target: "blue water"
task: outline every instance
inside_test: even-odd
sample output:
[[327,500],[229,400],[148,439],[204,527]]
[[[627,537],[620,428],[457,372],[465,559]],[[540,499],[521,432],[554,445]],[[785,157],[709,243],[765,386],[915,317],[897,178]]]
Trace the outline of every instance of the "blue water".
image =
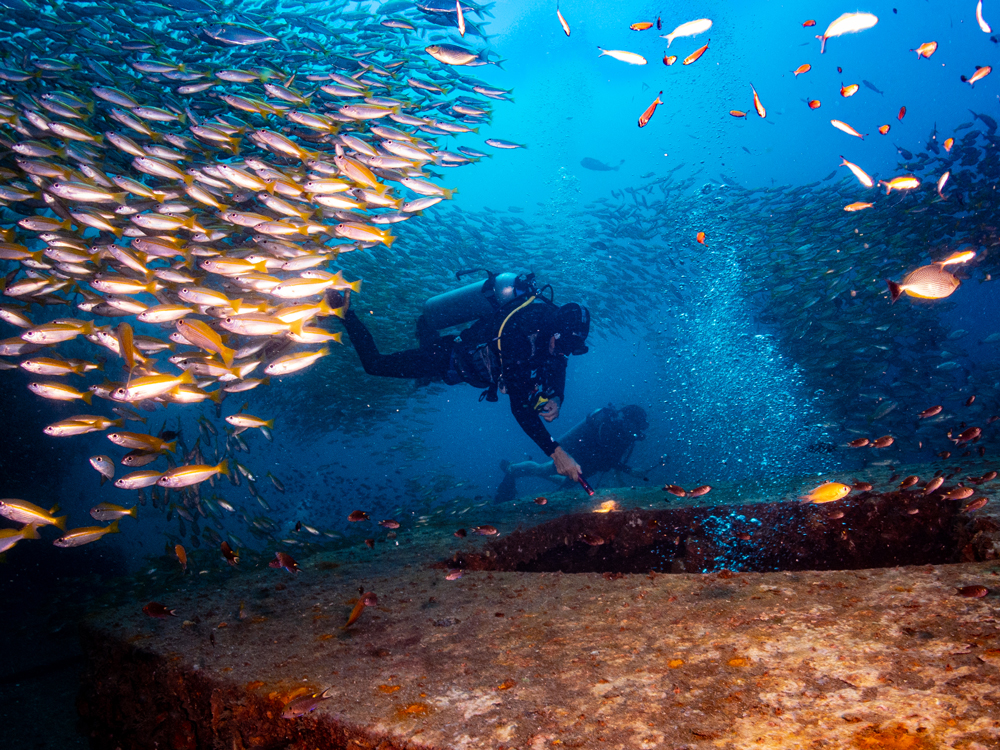
[[[551,431],[556,437],[601,405],[637,403],[647,410],[651,427],[630,460],[646,481],[623,476],[624,483],[695,485],[793,476],[845,480],[874,458],[844,449],[848,439],[892,433],[900,443],[883,457],[895,463],[930,459],[949,445],[942,432],[961,421],[985,428],[979,446],[995,454],[997,429],[985,420],[999,410],[996,343],[980,343],[997,329],[995,195],[972,183],[998,177],[990,150],[952,174],[943,204],[932,199],[940,168],[919,173],[924,184],[910,196],[863,189],[840,163],[842,154],[878,180],[906,174],[930,144],[980,131],[980,149],[994,135],[976,113],[998,118],[996,75],[970,86],[959,79],[996,58],[996,41],[977,27],[973,3],[870,3],[862,7],[880,18],[874,29],[830,40],[822,56],[815,36],[848,7],[835,3],[705,3],[668,8],[636,3],[560,5],[573,33],[566,38],[551,3],[499,2],[485,21],[494,64],[456,71],[512,93],[513,102],[495,101],[491,123],[444,143],[489,151],[491,158],[442,173],[437,182],[458,191],[455,197],[398,226],[396,245],[346,253],[336,262],[364,287],[355,300],[384,351],[413,346],[412,327],[424,299],[456,285],[452,272],[469,265],[536,274],[556,289],[557,302],[579,300],[594,311],[590,354],[570,360],[564,409]],[[468,386],[422,388],[366,377],[349,346],[335,346],[334,354],[306,372],[224,402],[223,415],[247,401],[249,413],[276,418],[273,443],[253,431],[244,434],[251,452],[234,454],[255,476],[269,509],[224,479],[202,493],[225,498],[238,512],[221,512],[217,531],[269,556],[277,548],[296,550],[302,539],[357,548],[365,535],[346,520],[355,508],[410,524],[434,509],[480,507],[478,519],[503,527],[505,509],[490,504],[500,478],[499,461],[543,458],[512,419],[506,402],[483,404]],[[99,483],[86,458],[111,449],[99,435],[55,440],[41,435],[42,426],[80,410],[28,394],[26,372],[3,372],[0,380],[6,412],[2,494],[64,509],[74,526],[91,525],[86,510],[101,501],[131,504],[136,496]],[[56,550],[47,541],[22,544],[9,553],[2,580],[70,575],[91,568],[112,575],[170,565],[173,544],[191,545],[190,527],[147,505],[122,533],[78,550]],[[967,242],[978,250],[976,261],[959,269],[964,284],[947,300],[927,302],[905,297],[890,307],[883,281],[945,256]],[[197,416],[218,420],[213,407],[174,407],[149,414],[148,430],[181,428],[189,448],[198,436]],[[711,31],[667,45],[656,30],[631,31],[628,24],[662,17],[663,34],[684,21],[709,16]],[[914,414],[943,401],[952,420],[932,433]],[[642,53],[649,64],[635,67],[598,54],[598,47]],[[891,238],[871,248],[851,227],[875,227]],[[213,540],[204,540],[200,564],[224,565]],[[843,204],[875,200],[877,214],[843,214]],[[862,141],[832,128],[830,119],[843,120],[867,135]],[[636,121],[662,89],[662,103],[645,128]],[[927,40],[940,44],[930,60],[909,51]],[[525,497],[553,487],[542,480],[521,483]],[[486,137],[527,145],[515,150],[490,149]],[[593,172],[580,164],[586,157],[620,168]],[[768,111],[763,120],[754,112],[751,83]],[[705,42],[709,50],[690,66],[680,62]],[[298,521],[322,531],[316,538],[292,531]],[[871,416],[888,400],[898,404],[885,420]],[[862,83],[857,95],[844,99],[840,86]],[[837,376],[872,358],[863,375]],[[829,324],[819,329],[802,328],[813,316]],[[268,471],[284,482],[284,494],[270,485]],[[973,410],[958,412],[971,394],[979,397]],[[595,480],[606,488],[620,481],[610,474]],[[669,68],[661,62],[667,52],[681,58]],[[791,72],[805,62],[813,68],[796,78]],[[839,259],[832,278],[825,253]],[[249,530],[265,517],[267,534]],[[7,64],[23,65],[6,46]],[[816,248],[798,253],[805,237]]]

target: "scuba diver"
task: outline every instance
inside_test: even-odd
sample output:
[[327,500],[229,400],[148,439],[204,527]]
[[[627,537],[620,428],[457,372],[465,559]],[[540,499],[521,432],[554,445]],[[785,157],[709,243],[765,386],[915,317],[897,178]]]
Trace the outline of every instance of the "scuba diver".
[[[646,438],[644,433],[648,426],[645,410],[636,405],[628,405],[619,410],[610,404],[594,411],[559,439],[559,443],[579,461],[584,475],[614,470],[632,474],[627,464],[637,441]],[[495,502],[512,501],[516,495],[516,478],[527,476],[539,477],[561,482],[552,461],[541,463],[530,461],[513,464],[507,461],[501,461],[501,469],[506,473],[497,490]]]
[[[493,273],[487,270],[488,278],[436,296],[426,301],[416,326],[420,348],[381,355],[372,336],[350,305],[350,292],[327,292],[330,306],[345,308],[342,322],[367,374],[386,377],[441,380],[451,386],[462,382],[484,389],[479,400],[498,401],[497,391],[508,394],[512,414],[523,431],[550,458],[557,473],[590,489],[581,475],[581,466],[550,434],[543,423],[557,419],[563,402],[567,358],[586,353],[590,319],[588,308],[575,303],[555,306],[550,285],[537,290],[533,274]],[[474,324],[457,335],[438,335],[440,330],[475,320]],[[484,269],[471,269],[456,273],[457,279]]]

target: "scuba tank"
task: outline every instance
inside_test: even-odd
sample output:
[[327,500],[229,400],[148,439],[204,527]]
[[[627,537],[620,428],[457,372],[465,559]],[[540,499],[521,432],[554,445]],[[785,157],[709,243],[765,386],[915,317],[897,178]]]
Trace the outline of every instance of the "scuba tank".
[[517,274],[509,272],[497,274],[485,269],[467,269],[455,273],[459,281],[463,276],[485,270],[488,277],[485,281],[472,283],[425,300],[419,326],[425,330],[440,330],[490,316],[509,302],[535,292],[534,274]]

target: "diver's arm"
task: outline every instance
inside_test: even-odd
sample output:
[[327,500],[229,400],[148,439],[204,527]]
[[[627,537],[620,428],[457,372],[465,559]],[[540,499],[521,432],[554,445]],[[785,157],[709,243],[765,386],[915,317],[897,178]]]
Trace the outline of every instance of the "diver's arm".
[[539,417],[539,413],[527,406],[525,397],[519,398],[520,393],[509,392],[511,411],[519,425],[525,433],[546,455],[551,457],[559,444],[553,439]]
[[559,474],[575,482],[579,481],[582,471],[580,465],[568,454],[560,447],[557,447],[551,456],[556,470]]

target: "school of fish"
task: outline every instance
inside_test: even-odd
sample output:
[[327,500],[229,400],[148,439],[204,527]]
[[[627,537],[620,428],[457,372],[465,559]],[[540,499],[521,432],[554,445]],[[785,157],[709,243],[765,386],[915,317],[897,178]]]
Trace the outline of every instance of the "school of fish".
[[[274,420],[229,407],[239,394],[330,359],[314,380],[319,393],[337,391],[341,423],[363,431],[409,397],[409,390],[387,384],[384,403],[360,413],[352,410],[366,394],[349,383],[355,363],[328,356],[340,337],[320,321],[339,313],[324,302],[327,289],[364,289],[366,304],[385,310],[405,289],[444,291],[454,266],[494,266],[496,257],[531,258],[536,247],[547,246],[546,275],[566,298],[587,298],[606,331],[636,333],[654,350],[680,358],[685,345],[647,314],[666,295],[688,304],[689,290],[719,271],[715,248],[741,248],[745,288],[831,422],[831,441],[840,445],[888,432],[881,448],[935,456],[959,447],[970,454],[996,434],[990,412],[1000,407],[997,371],[974,362],[930,308],[902,302],[946,299],[970,273],[991,281],[996,243],[997,122],[985,114],[900,153],[899,174],[877,181],[844,157],[827,177],[806,185],[743,190],[728,175],[706,176],[703,168],[675,182],[680,165],[587,205],[562,204],[565,226],[536,226],[510,211],[466,211],[444,202],[453,196],[437,173],[487,156],[469,145],[445,151],[446,139],[475,132],[510,94],[469,76],[467,69],[496,63],[489,52],[469,50],[466,35],[483,38],[481,6],[437,0],[389,1],[373,13],[305,2],[273,18],[261,7],[221,16],[203,0],[178,0],[129,13],[108,13],[104,5],[78,6],[68,19],[10,0],[9,29],[42,29],[24,42],[22,61],[0,66],[0,258],[6,267],[0,316],[14,334],[0,342],[2,365],[39,376],[28,387],[42,398],[93,405],[96,396],[114,416],[79,414],[46,427],[52,437],[104,432],[135,471],[119,477],[103,443],[90,462],[101,478],[133,491],[179,521],[181,538],[210,540],[234,566],[243,540],[204,521],[236,514],[254,534],[275,543],[282,535],[277,523],[198,487],[226,475],[269,510],[259,486],[267,480],[235,459],[252,429],[270,439]],[[132,427],[162,403],[204,404],[230,412],[221,425],[203,415],[194,446],[176,432]],[[90,514],[110,526],[76,528],[59,537],[61,547],[89,543],[117,530],[134,507],[95,507]],[[5,500],[9,518],[23,524],[8,546],[66,518],[26,501]],[[873,28],[878,18],[861,12],[840,15],[818,39],[827,58],[829,40]],[[593,268],[618,291],[598,298],[574,268],[577,247],[595,249]],[[768,117],[757,87],[746,81],[747,97],[731,115]],[[666,46],[710,31],[711,19],[676,24]],[[821,504],[847,496],[851,487],[831,481],[804,497]],[[433,272],[404,248],[447,247]],[[598,48],[601,56],[632,65],[648,64],[638,52]],[[713,50],[696,42],[682,64],[691,66]],[[301,416],[306,427],[330,426],[329,412]],[[300,395],[275,389],[276,413]],[[650,124],[663,92],[639,116],[640,129]],[[659,19],[630,25],[637,34],[663,29]],[[867,135],[838,119],[830,125],[857,139]],[[984,65],[962,80],[974,85],[992,72]],[[912,49],[924,60],[937,52],[936,41]],[[179,537],[169,537],[180,565],[188,565]],[[485,145],[503,151],[520,145],[491,137]],[[943,411],[923,419],[928,393]],[[691,240],[665,254],[665,237]],[[557,10],[557,21],[569,38],[572,20]],[[889,371],[920,372],[921,378],[886,377]],[[430,503],[435,486],[414,489]],[[400,449],[416,458],[419,440]],[[845,98],[860,90],[852,83],[840,89]],[[279,556],[274,567],[298,568]]]

